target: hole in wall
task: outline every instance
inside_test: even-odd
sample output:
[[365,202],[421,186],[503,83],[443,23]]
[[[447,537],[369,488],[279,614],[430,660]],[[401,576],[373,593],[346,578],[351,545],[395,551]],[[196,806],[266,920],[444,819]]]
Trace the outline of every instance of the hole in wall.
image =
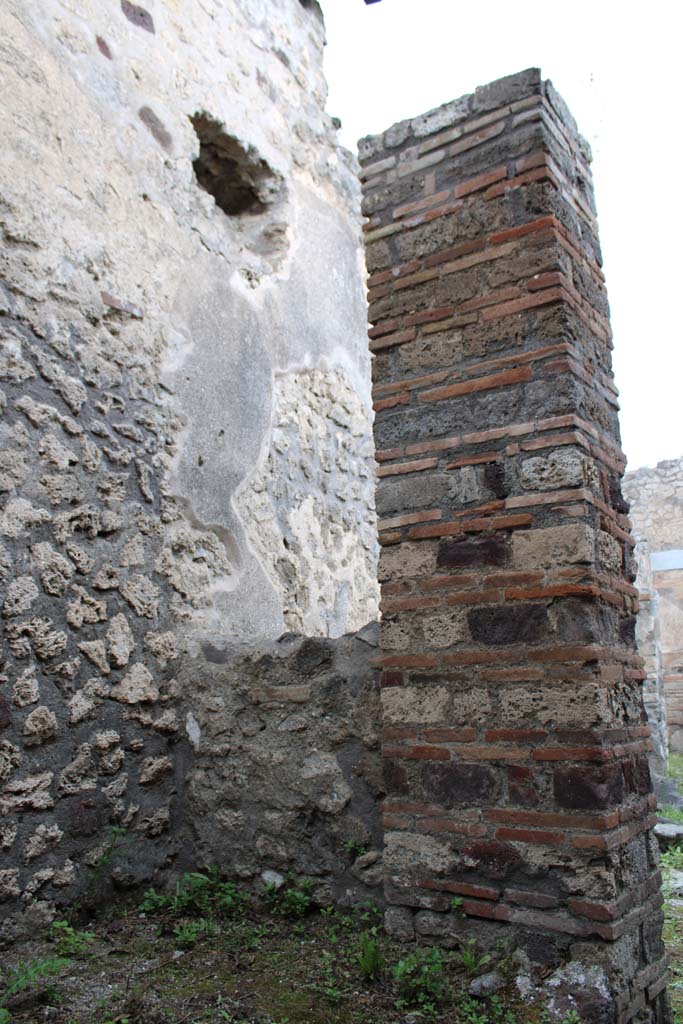
[[252,147],[246,147],[227,132],[222,124],[207,113],[203,111],[193,114],[190,119],[200,143],[199,156],[192,162],[198,184],[213,197],[218,207],[229,216],[260,215],[280,197],[281,179],[255,151]]

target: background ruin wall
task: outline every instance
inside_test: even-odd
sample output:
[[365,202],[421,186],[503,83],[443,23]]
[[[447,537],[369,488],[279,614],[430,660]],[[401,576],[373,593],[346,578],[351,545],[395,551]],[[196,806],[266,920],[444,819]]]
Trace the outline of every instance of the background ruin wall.
[[[196,858],[195,839],[211,860],[242,842],[241,872],[307,867],[316,875],[344,872],[344,839],[370,839],[373,821],[343,826],[355,798],[348,749],[373,747],[373,672],[339,641],[314,658],[291,639],[277,648],[270,672],[260,660],[283,633],[334,639],[377,618],[374,471],[357,166],[336,143],[322,72],[323,23],[318,4],[290,0],[115,4],[11,1],[2,5],[2,136],[0,163],[2,401],[0,555],[3,661],[0,689],[0,895],[5,939],[88,890],[112,828],[123,830],[114,870],[116,884],[131,885]],[[253,669],[230,670],[238,653],[260,664],[258,683]],[[340,678],[356,697],[330,703]],[[215,806],[212,835],[195,821]],[[278,766],[282,789],[278,797],[266,784]],[[275,839],[283,829],[291,835],[285,850]]]
[[650,743],[641,697],[642,663],[636,652],[633,545],[620,484],[625,461],[620,450],[608,314],[586,144],[553,87],[533,69],[490,86],[361,142],[374,382],[382,607],[381,642],[387,923],[395,933],[455,941],[464,930],[489,942],[506,938],[542,963],[568,956],[585,967],[574,983],[581,1016],[590,1021],[664,1020],[666,1013],[660,882],[648,758]]
[[647,675],[645,686],[645,702],[655,741],[656,770],[666,773],[668,750],[683,754],[683,459],[663,461],[653,468],[645,467],[625,476],[624,493],[630,504],[634,536],[637,542],[638,570],[637,584],[641,592],[641,609],[638,616],[638,647],[645,660]]

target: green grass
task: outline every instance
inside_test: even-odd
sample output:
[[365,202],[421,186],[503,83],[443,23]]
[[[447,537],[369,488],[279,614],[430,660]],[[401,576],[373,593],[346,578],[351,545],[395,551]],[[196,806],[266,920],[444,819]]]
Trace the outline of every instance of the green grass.
[[669,776],[676,781],[683,792],[683,754],[679,754],[669,753]]

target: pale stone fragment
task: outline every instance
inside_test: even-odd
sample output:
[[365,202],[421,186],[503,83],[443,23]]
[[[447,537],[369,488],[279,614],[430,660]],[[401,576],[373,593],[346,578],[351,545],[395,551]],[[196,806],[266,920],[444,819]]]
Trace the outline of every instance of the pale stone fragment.
[[43,705],[38,707],[29,714],[24,723],[22,731],[26,746],[34,746],[41,745],[55,737],[57,733],[57,719],[53,712]]
[[75,758],[67,764],[60,774],[58,782],[58,793],[62,796],[73,795],[84,790],[95,789],[97,784],[97,775],[92,754],[92,747],[86,742],[78,748]]
[[12,498],[7,504],[4,511],[0,515],[0,534],[12,538],[16,538],[21,536],[34,526],[47,522],[51,519],[51,515],[47,510],[33,506],[28,500],[21,498]]
[[17,679],[14,684],[12,699],[14,704],[18,707],[25,707],[38,702],[39,698],[39,686],[34,665],[25,670]]
[[71,590],[75,598],[67,605],[66,618],[68,623],[75,629],[79,629],[85,624],[94,624],[101,621],[106,621],[107,615],[106,604],[93,598],[80,586],[74,585]]
[[44,824],[40,824],[35,831],[28,839],[24,848],[24,859],[28,862],[37,858],[55,847],[61,840],[64,833],[57,824],[48,825]]
[[8,585],[6,598],[2,610],[3,617],[15,617],[28,611],[33,603],[39,595],[38,589],[32,577],[27,574],[16,578]]
[[31,551],[32,559],[37,569],[43,590],[50,595],[58,596],[64,593],[70,579],[74,572],[74,567],[68,560],[58,553],[50,543],[42,542],[32,546]]
[[94,641],[87,641],[79,643],[78,647],[100,671],[103,675],[107,675],[111,672],[107,657],[105,646],[103,640],[96,640]]
[[0,740],[0,782],[5,781],[19,764],[21,760],[21,754],[19,748],[6,739]]
[[16,779],[6,783],[3,788],[0,800],[0,813],[6,814],[14,810],[50,810],[54,805],[54,801],[49,790],[55,774],[49,771],[20,779]]
[[13,897],[18,897],[21,893],[21,889],[19,883],[19,872],[17,868],[6,869],[0,870],[0,901],[5,901]]
[[142,764],[139,776],[139,781],[142,785],[155,783],[165,776],[173,772],[173,763],[170,757],[166,756],[155,758],[147,758]]
[[157,618],[159,605],[159,589],[149,578],[143,575],[137,575],[126,581],[121,590],[121,594],[138,616],[149,618]]
[[159,691],[149,670],[141,663],[136,663],[126,674],[120,682],[112,687],[110,695],[112,699],[129,704],[136,704],[142,702],[151,702],[159,699]]
[[146,646],[157,658],[161,666],[165,666],[168,662],[178,657],[175,635],[171,632],[158,633],[152,632],[147,632],[144,641]]
[[132,653],[135,649],[135,640],[125,615],[119,613],[112,618],[106,635],[109,658],[112,665],[118,668],[126,666]]

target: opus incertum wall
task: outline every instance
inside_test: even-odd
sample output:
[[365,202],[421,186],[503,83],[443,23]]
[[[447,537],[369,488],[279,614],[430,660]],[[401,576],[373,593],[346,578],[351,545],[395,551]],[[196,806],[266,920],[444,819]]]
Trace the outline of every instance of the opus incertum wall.
[[[632,584],[632,543],[620,483],[623,467],[610,356],[610,331],[586,144],[554,89],[534,69],[493,84],[361,143],[374,371],[383,601],[382,648],[387,922],[394,931],[444,939],[470,928],[485,941],[508,937],[534,959],[549,963],[568,957],[605,978],[584,1000],[578,979],[576,998],[589,1021],[668,1020],[658,857],[651,833],[654,804],[648,767],[649,727],[645,724],[641,691],[643,673],[633,638],[638,596]],[[461,916],[451,912],[451,896],[462,897]]]

